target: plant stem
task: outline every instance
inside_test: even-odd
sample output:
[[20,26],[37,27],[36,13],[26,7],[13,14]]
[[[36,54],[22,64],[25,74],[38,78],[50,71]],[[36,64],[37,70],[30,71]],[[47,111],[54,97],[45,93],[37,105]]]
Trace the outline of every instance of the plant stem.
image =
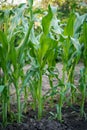
[[2,99],[3,103],[2,101],[3,105],[2,103],[3,116],[3,126],[6,126],[7,122],[7,105],[8,107],[7,102],[7,78],[5,77],[7,77],[5,73],[5,76],[4,81],[5,87],[2,95],[3,101]]
[[65,75],[66,65],[64,63],[63,67],[62,72],[63,70],[62,76],[62,80],[64,84],[65,82]]
[[49,81],[52,92],[51,101],[51,105],[53,105],[53,95],[54,91],[53,88],[53,84],[51,75],[49,75]]
[[[70,84],[74,84],[74,77],[73,79],[74,75],[73,77],[74,73],[74,68],[76,67],[72,65],[68,73],[68,82],[70,82]],[[75,101],[76,97],[75,96],[75,89],[72,85],[71,88],[71,106]]]
[[3,93],[3,107],[2,105],[3,113],[3,126],[6,126],[7,122],[7,87],[5,87]]
[[11,110],[10,105],[10,91],[9,86],[7,90],[8,100],[8,112],[10,113]]
[[62,112],[63,100],[63,96],[61,92],[60,97],[59,104],[57,106],[57,118],[61,123],[62,121]]
[[39,95],[38,99],[39,97],[38,102],[38,119],[41,119],[42,115],[42,106],[43,108],[42,103],[42,71],[40,69],[40,74],[39,87]]
[[62,91],[60,95],[59,108],[59,113],[58,117],[59,121],[62,121],[62,110],[63,100]]
[[28,97],[27,92],[27,88],[25,86],[24,90],[24,94],[25,106],[24,112],[26,113],[27,111],[27,101]]
[[83,118],[84,114],[84,106],[86,95],[86,86],[87,82],[86,84],[87,80],[87,76],[86,78],[87,74],[87,69],[85,69],[83,77],[84,77],[84,85],[83,83],[84,87],[83,85],[82,97],[81,108],[81,115]]
[[81,115],[83,118],[84,112],[84,108],[85,96],[86,87],[84,87],[84,89],[82,93],[82,97],[81,108]]
[[18,87],[17,85],[16,90],[17,100],[17,104],[18,116],[18,123],[22,122],[21,121],[21,109],[20,104],[21,106],[20,99],[20,92]]

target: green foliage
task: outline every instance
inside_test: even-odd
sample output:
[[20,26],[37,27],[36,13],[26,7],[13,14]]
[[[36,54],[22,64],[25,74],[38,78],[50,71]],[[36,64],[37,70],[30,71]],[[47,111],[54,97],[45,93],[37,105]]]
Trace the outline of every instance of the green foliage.
[[[12,83],[16,92],[17,110],[16,117],[17,115],[17,122],[21,122],[22,116],[22,112],[27,112],[27,103],[30,90],[32,97],[33,101],[32,102],[33,109],[36,110],[38,109],[38,119],[42,118],[44,105],[47,95],[46,97],[42,95],[42,86],[43,80],[42,82],[43,75],[47,75],[49,80],[50,90],[48,93],[50,96],[52,105],[54,105],[53,100],[55,96],[59,96],[58,102],[56,106],[57,110],[56,116],[58,120],[62,121],[62,108],[67,99],[66,95],[70,92],[69,100],[71,104],[76,103],[76,95],[78,90],[82,96],[81,109],[81,115],[84,116],[84,104],[86,97],[87,72],[87,37],[86,39],[87,33],[87,14],[80,15],[77,13],[72,12],[66,23],[62,24],[63,22],[57,19],[57,8],[53,7],[49,5],[47,11],[35,10],[33,8],[33,0],[28,0],[28,4],[22,4],[17,7],[11,9],[1,10],[0,13],[0,29],[1,27],[0,34],[0,69],[3,73],[3,75],[0,74],[0,94],[2,109],[2,117],[4,127],[7,123],[8,119],[7,113],[11,111],[10,104],[11,106],[10,97],[11,99],[10,91]],[[80,79],[78,87],[75,86],[74,80],[74,76],[75,68],[81,59],[81,56],[83,56],[84,69],[80,70]],[[61,54],[61,59],[63,66],[62,74],[62,78],[60,80],[58,71],[56,68],[56,59],[60,52]],[[37,30],[35,27],[35,22],[39,22],[39,27],[40,31],[37,32]],[[22,106],[20,98],[23,93],[24,95],[24,102]],[[29,66],[28,72],[24,72],[24,67]],[[53,82],[54,77],[57,81],[56,87]],[[65,80],[65,75],[67,75],[67,80]],[[61,52],[58,51],[61,50]],[[27,63],[26,61],[27,58]]]
[[83,117],[85,112],[84,111],[84,106],[86,95],[86,88],[85,75],[85,68],[83,68],[80,70],[80,74],[81,76],[79,81],[80,85],[79,86],[82,98],[81,103],[81,116]]
[[4,85],[0,85],[0,93],[2,93],[4,89]]

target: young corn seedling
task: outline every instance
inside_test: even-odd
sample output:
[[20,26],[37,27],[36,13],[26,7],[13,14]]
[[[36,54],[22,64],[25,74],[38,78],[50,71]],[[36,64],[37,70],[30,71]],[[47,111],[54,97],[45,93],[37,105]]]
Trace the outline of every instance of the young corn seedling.
[[[26,77],[27,81],[29,80],[29,77],[31,80],[31,82],[29,81],[30,88],[32,96],[34,100],[34,104],[35,108],[37,103],[38,107],[37,105],[38,111],[38,119],[40,119],[42,117],[43,105],[42,87],[42,77],[45,72],[44,70],[48,60],[47,58],[51,55],[51,50],[52,52],[55,47],[56,47],[57,43],[55,39],[52,39],[52,38],[49,32],[50,31],[50,27],[53,16],[52,8],[49,6],[48,10],[48,14],[42,18],[42,32],[39,36],[39,40],[35,35],[34,28],[32,28],[31,35],[29,44],[30,50],[30,57],[32,62],[31,63],[31,68],[29,72]],[[30,78],[31,75],[33,77],[31,78]]]
[[[86,39],[87,33],[87,22],[85,21],[83,25],[83,35],[84,45],[84,49],[83,53],[84,61],[85,73],[85,82],[87,86],[87,59],[86,61],[87,57],[87,37]],[[87,18],[87,17],[86,16],[86,18]]]
[[[52,93],[51,91],[51,102],[53,105],[53,99],[55,91],[54,89],[53,78],[59,79],[58,78],[58,71],[56,67],[56,61],[58,54],[58,48],[59,50],[58,46],[59,48],[58,44],[55,44],[54,49],[50,50],[50,54],[48,56],[47,61],[48,69],[49,75],[48,73],[49,82],[51,89]],[[58,43],[59,34],[62,34],[62,30],[60,26],[59,25],[59,21],[56,16],[56,11],[57,11],[55,7],[54,8],[54,16],[52,20],[51,26],[51,30],[50,33],[52,36],[52,38],[53,36],[55,40],[56,38]],[[53,71],[57,70],[56,71],[56,72]]]
[[[10,88],[9,86],[10,84],[9,77],[10,69],[11,65],[9,57],[10,53],[10,48],[7,36],[8,30],[7,32],[8,28],[8,24],[10,21],[10,17],[9,19],[10,15],[10,10],[2,10],[1,12],[0,19],[3,19],[1,20],[0,21],[0,29],[1,27],[0,34],[0,68],[2,72],[0,76],[1,84],[0,82],[1,88],[1,92],[2,90],[1,96],[2,107],[2,111],[3,125],[5,126],[7,123],[7,111],[10,111],[10,90],[9,92]],[[2,87],[3,88],[3,92],[2,89]]]
[[[66,26],[64,30],[64,36],[61,36],[63,37],[59,40],[62,40],[63,56],[62,58],[63,60],[63,82],[65,79],[65,70],[67,73],[67,77],[68,75],[67,82],[73,84],[74,84],[74,73],[75,67],[78,62],[80,58],[81,52],[81,47],[79,43],[78,39],[74,38],[74,30],[75,16],[76,15],[72,14],[71,15]],[[75,93],[76,89],[72,86],[74,85],[71,85],[71,104],[75,102]]]
[[[15,87],[17,99],[17,109],[18,111],[17,118],[18,116],[17,121],[20,122],[21,120],[21,111],[20,94],[20,90],[21,84],[19,82],[19,78],[20,80],[23,70],[24,61],[23,59],[24,54],[24,50],[26,47],[29,37],[30,33],[33,23],[33,21],[30,21],[29,26],[27,30],[27,32],[25,32],[25,36],[23,40],[19,45],[15,45],[15,40],[17,33],[21,33],[20,30],[15,30],[17,27],[17,23],[15,22],[18,22],[19,24],[21,14],[25,7],[23,5],[21,8],[19,7],[21,11],[17,12],[19,13],[17,14],[13,17],[13,22],[11,19],[10,23],[11,25],[9,29],[7,24],[7,27],[5,24],[4,32],[0,31],[0,59],[1,67],[4,73],[3,82],[4,86],[5,86],[3,91],[2,94],[3,109],[2,107],[3,113],[3,124],[6,125],[7,121],[8,98],[10,96],[8,89],[9,89],[8,82],[9,81],[13,82],[13,83]],[[4,62],[3,60],[4,58]],[[10,78],[10,80],[8,79]],[[23,19],[23,16],[22,17]],[[9,76],[10,74],[10,77]]]
[[80,91],[82,95],[81,108],[81,115],[83,118],[84,114],[84,105],[86,97],[86,93],[87,81],[87,37],[86,39],[87,33],[87,24],[85,21],[83,24],[83,34],[82,38],[83,38],[84,49],[82,53],[83,53],[83,57],[84,67],[80,72],[81,77],[80,80]]
[[24,50],[26,47],[26,45],[28,42],[29,37],[30,33],[33,23],[32,20],[29,25],[29,27],[23,41],[22,42],[17,48],[15,47],[13,46],[15,45],[11,45],[12,47],[11,54],[11,58],[14,69],[12,76],[13,74],[13,82],[15,86],[17,98],[17,105],[18,109],[17,107],[18,111],[18,122],[22,121],[21,120],[21,108],[20,104],[21,106],[20,101],[20,91],[21,93],[19,85],[19,79],[21,76],[21,74],[23,70],[23,57],[24,59],[23,54]]
[[69,39],[73,36],[73,32],[74,28],[73,29],[74,24],[75,16],[76,15],[72,14],[71,15],[66,26],[64,30],[64,36],[62,38],[64,39],[60,39],[62,42],[63,53],[62,57],[63,63],[63,81],[65,81],[65,71],[67,71],[67,66],[69,59],[71,55],[71,39]]
[[[52,8],[49,6],[48,14],[47,15],[43,17],[42,22],[42,26],[43,30],[42,34],[40,38],[40,45],[38,51],[38,55],[37,56],[40,67],[40,81],[41,79],[39,90],[39,98],[38,102],[39,106],[42,106],[41,103],[42,105],[41,101],[42,103],[41,99],[42,101],[42,94],[41,93],[42,89],[42,85],[41,81],[42,83],[42,78],[43,70],[48,60],[48,56],[49,58],[51,56],[51,52],[56,50],[54,49],[57,47],[57,43],[55,39],[52,39],[52,38],[49,32],[50,31],[51,21],[53,17],[53,15]],[[42,115],[42,110],[41,109],[43,108],[39,107],[41,108],[38,108],[38,117],[40,118]],[[54,51],[53,53],[55,53]]]
[[10,53],[9,48],[9,44],[7,40],[7,38],[4,32],[0,31],[0,60],[1,68],[3,71],[3,79],[2,83],[1,87],[2,85],[1,90],[3,86],[3,90],[1,94],[2,102],[2,109],[3,113],[2,111],[3,119],[3,125],[5,126],[7,123],[7,116],[8,104],[9,94],[8,96],[9,92],[8,94],[9,90],[9,85],[8,87],[9,83],[9,73],[11,65],[10,67],[9,55],[9,51]]

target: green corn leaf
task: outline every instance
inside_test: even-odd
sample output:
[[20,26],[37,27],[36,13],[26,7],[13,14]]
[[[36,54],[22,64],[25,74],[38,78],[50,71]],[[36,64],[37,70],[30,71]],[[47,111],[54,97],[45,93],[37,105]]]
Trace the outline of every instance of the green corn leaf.
[[4,58],[4,53],[2,52],[4,52],[2,47],[0,47],[0,66],[5,67],[5,59],[4,62],[2,62]]
[[41,44],[40,53],[42,58],[43,58],[46,52],[50,46],[50,39],[48,38],[43,34],[40,39],[40,46]]
[[13,41],[11,44],[10,57],[11,60],[15,70],[16,67],[17,65],[17,51],[15,47]]
[[42,59],[46,56],[47,58],[49,54],[49,50],[50,51],[55,48],[56,44],[57,46],[57,41],[55,41],[55,40],[50,38],[50,37],[51,36],[47,37],[43,34],[40,39],[40,46],[38,50],[38,55],[40,63],[41,63]]
[[83,34],[84,46],[84,53],[83,51],[84,57],[84,63],[86,68],[87,66],[87,23],[85,22],[83,26]]
[[32,27],[30,35],[30,41],[32,41],[32,43],[37,44],[39,44],[39,42],[36,37],[35,34],[34,27]]
[[47,58],[48,62],[48,66],[50,67],[51,66],[55,66],[56,61],[55,60],[55,53],[54,49],[50,52],[50,56],[49,54]]
[[85,22],[84,21],[83,30],[83,35],[85,47],[87,48],[87,23]]
[[4,85],[0,85],[0,93],[2,93],[4,89],[5,86]]
[[73,36],[74,32],[74,28],[75,16],[74,14],[71,14],[67,24],[64,31],[64,35],[71,36]]
[[[0,55],[1,61],[1,65],[3,69],[3,71],[6,71],[7,65],[7,64],[9,61],[9,55],[10,47],[8,43],[7,38],[4,32],[0,31],[0,45],[1,43],[0,48]],[[3,62],[2,63],[2,61],[3,61]]]
[[81,46],[78,40],[74,38],[71,38],[72,43],[77,51],[80,52],[81,52]]
[[33,0],[28,0],[28,5],[29,3],[30,9],[33,5]]
[[86,87],[85,80],[85,68],[81,68],[80,71],[80,77],[79,81],[80,85],[79,84],[80,90],[82,93],[84,91],[84,87]]
[[49,33],[49,30],[52,18],[53,18],[53,13],[51,7],[49,6],[48,10],[49,8],[48,13],[47,15],[43,17],[42,22],[43,33],[46,35]]
[[0,41],[2,44],[3,49],[5,49],[5,53],[7,51],[8,47],[8,43],[6,35],[5,36],[4,32],[0,31]]
[[31,30],[33,26],[33,20],[32,22],[31,20],[30,25],[24,39],[21,43],[17,48],[18,53],[19,51],[19,56],[20,62],[22,60],[22,58],[21,60],[24,49],[28,42],[29,37],[31,32]]
[[57,6],[51,6],[52,12],[54,15],[54,17],[57,13]]
[[15,9],[14,14],[15,15],[11,18],[10,22],[12,23],[10,23],[9,32],[9,37],[12,37],[10,39],[13,37],[14,33],[14,32],[16,28],[20,23],[24,23],[24,27],[25,26],[27,26],[27,21],[25,24],[24,22],[25,20],[24,16],[24,12],[26,8],[26,5],[24,4]]
[[60,22],[55,16],[52,20],[52,22],[53,32],[57,34],[62,34],[63,30],[60,26],[59,24]]
[[77,17],[75,21],[74,28],[74,34],[75,36],[78,32],[79,34],[79,31],[84,21],[87,17],[87,14],[81,15],[81,16],[77,13],[76,12]]
[[2,25],[4,21],[4,13],[1,9],[0,11],[0,25]]

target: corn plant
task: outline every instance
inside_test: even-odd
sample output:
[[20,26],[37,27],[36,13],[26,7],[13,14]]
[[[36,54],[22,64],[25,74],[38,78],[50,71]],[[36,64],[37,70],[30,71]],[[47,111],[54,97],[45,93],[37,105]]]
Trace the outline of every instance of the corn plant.
[[[87,37],[86,39],[87,31],[87,24],[86,21],[83,25],[83,34],[84,46],[83,57],[84,55],[84,61],[85,73],[85,83],[87,83],[87,59],[86,61],[87,57]],[[86,18],[87,20],[87,17]]]
[[[63,82],[65,79],[65,70],[67,73],[67,77],[68,75],[67,82],[71,82],[69,83],[74,84],[74,73],[75,67],[78,62],[80,58],[81,52],[81,48],[80,44],[78,40],[75,36],[77,35],[75,34],[74,33],[74,28],[75,20],[75,16],[76,15],[72,14],[71,15],[66,26],[64,30],[64,36],[62,36],[62,40],[63,54],[62,61],[63,59]],[[74,87],[73,86],[72,84],[71,87],[71,105],[74,101],[75,103],[75,91],[76,91]]]
[[79,88],[80,86],[80,91],[82,96],[81,105],[81,115],[83,118],[84,114],[84,105],[86,97],[86,93],[87,81],[87,59],[86,61],[87,57],[87,41],[86,37],[87,33],[87,24],[85,21],[83,24],[83,33],[82,37],[83,39],[84,49],[82,53],[83,53],[83,57],[84,67],[85,68],[81,69],[80,74],[81,76],[79,81],[80,83]]
[[[73,29],[74,24],[75,16],[76,15],[72,14],[71,15],[66,26],[64,30],[64,33],[65,37],[63,39],[62,43],[63,51],[63,55],[62,59],[64,64],[63,69],[63,82],[65,79],[65,73],[67,66],[68,61],[70,56],[69,57],[71,44],[70,37],[73,36],[73,31],[74,27]],[[65,39],[65,40],[64,41],[64,39]]]
[[[21,112],[20,95],[20,90],[21,84],[19,83],[19,79],[21,78],[23,71],[24,59],[23,61],[24,50],[28,41],[30,33],[33,23],[33,21],[30,21],[30,22],[27,32],[25,32],[25,35],[23,41],[22,39],[22,43],[20,39],[20,43],[21,42],[19,45],[15,45],[15,38],[18,32],[20,32],[20,30],[15,30],[17,27],[16,21],[20,22],[20,16],[22,15],[22,11],[23,11],[25,7],[23,5],[21,9],[21,11],[13,17],[13,21],[11,20],[10,19],[10,23],[13,23],[12,24],[9,29],[8,26],[9,23],[6,23],[4,28],[4,32],[0,31],[0,51],[1,51],[0,55],[0,59],[1,67],[3,71],[4,74],[3,81],[2,87],[3,85],[5,86],[3,91],[2,93],[3,109],[2,107],[3,113],[3,124],[6,125],[7,123],[7,118],[8,96],[10,96],[9,89],[9,81],[13,83],[15,87],[17,98],[17,105],[18,115],[17,113],[18,117],[18,122],[22,121],[21,120]],[[4,58],[4,62],[2,62],[3,60]],[[22,20],[24,20],[23,18]],[[15,24],[14,22],[15,20]],[[13,29],[12,27],[13,25]],[[10,32],[11,30],[11,34]]]
[[[0,83],[1,85],[1,89],[3,86],[3,90],[1,94],[2,104],[2,108],[3,112],[2,113],[3,121],[3,125],[6,125],[7,123],[7,111],[10,111],[10,106],[9,102],[10,104],[9,100],[10,96],[9,98],[9,84],[10,86],[9,79],[9,74],[11,65],[9,57],[10,53],[10,49],[9,44],[7,37],[7,33],[9,20],[10,10],[4,10],[6,11],[2,11],[0,18],[1,18],[2,15],[2,21],[0,23],[2,32],[1,30],[0,33],[0,65],[2,66],[0,66],[3,73],[3,77],[1,74],[2,82]],[[7,20],[8,18],[8,22],[7,24]]]
[[[53,16],[52,8],[49,6],[48,10],[48,14],[42,18],[42,32],[39,36],[39,40],[36,36],[35,38],[34,28],[32,28],[30,42],[29,41],[30,52],[31,64],[32,66],[28,74],[27,74],[28,76],[26,78],[27,80],[32,79],[29,82],[31,93],[34,100],[34,106],[36,107],[38,103],[38,119],[40,119],[42,117],[43,105],[42,87],[42,77],[46,70],[45,71],[45,67],[48,62],[48,57],[52,56],[51,55],[51,52],[56,48],[57,44],[56,40],[52,38],[49,32],[50,31],[50,27]],[[52,52],[54,53],[56,51]],[[32,77],[30,78],[30,75]],[[32,38],[33,36],[33,40]]]
[[[6,125],[7,121],[7,114],[8,104],[8,100],[9,96],[8,98],[9,94],[8,96],[9,89],[9,85],[8,87],[9,83],[9,73],[10,69],[11,65],[10,67],[9,54],[10,50],[9,49],[9,43],[8,43],[6,35],[1,31],[0,32],[0,45],[1,43],[0,48],[0,61],[2,70],[4,74],[3,79],[3,81],[1,85],[5,87],[4,88],[2,92],[2,103],[3,117],[3,124]],[[4,58],[4,62],[3,60]]]
[[84,114],[84,106],[86,95],[86,90],[85,77],[85,69],[84,68],[80,70],[80,77],[79,84],[80,82],[79,86],[82,97],[81,104],[81,115],[83,118]]
[[15,86],[17,98],[17,105],[18,109],[17,107],[18,111],[18,122],[22,121],[21,120],[21,111],[20,96],[20,91],[21,93],[19,85],[19,79],[21,76],[23,69],[23,60],[24,56],[23,58],[24,54],[23,53],[29,38],[30,33],[33,23],[33,21],[31,21],[28,28],[27,33],[26,32],[25,36],[23,40],[17,48],[13,45],[11,45],[12,49],[11,50],[11,58],[12,64],[14,69],[12,73],[13,78],[13,82]]
[[[44,101],[45,98],[42,94],[42,79],[44,74],[48,74],[50,88],[50,95],[53,104],[53,99],[56,94],[60,95],[59,96],[58,103],[56,106],[57,110],[57,116],[58,120],[62,121],[62,108],[64,103],[66,99],[66,93],[67,95],[70,89],[70,96],[71,104],[75,103],[76,97],[76,91],[77,89],[74,83],[74,77],[75,67],[78,63],[80,59],[82,54],[83,58],[84,68],[80,72],[79,88],[82,96],[81,103],[81,115],[84,116],[84,105],[86,97],[87,75],[87,41],[86,37],[87,33],[87,25],[86,21],[87,17],[87,13],[81,16],[77,13],[71,13],[70,17],[67,23],[62,28],[60,21],[57,19],[56,14],[57,9],[53,7],[49,6],[47,12],[33,10],[33,0],[28,0],[26,5],[22,4],[17,7],[13,8],[12,10],[8,10],[0,11],[0,65],[0,69],[3,73],[3,76],[0,71],[0,95],[1,99],[2,111],[3,125],[7,125],[7,113],[11,111],[10,104],[11,106],[10,97],[10,87],[13,83],[16,93],[17,105],[17,122],[21,122],[22,117],[21,96],[22,92],[24,95],[24,103],[25,107],[24,111],[27,112],[27,103],[29,94],[28,89],[30,91],[33,99],[33,102],[32,102],[34,110],[38,110],[38,119],[41,119],[43,113]],[[56,66],[56,60],[59,48],[61,46],[62,54],[62,60],[63,66],[62,75],[62,79],[59,79],[58,70],[55,74]],[[42,15],[42,19],[37,21],[41,22],[39,27],[40,31],[35,30],[34,22],[38,19],[35,17],[40,15]],[[26,74],[24,71],[24,67],[30,64],[30,66]],[[55,87],[53,83],[53,78],[56,78],[58,82]],[[67,72],[67,81],[65,80],[66,76]],[[83,46],[83,52],[81,51]],[[27,58],[27,63],[26,61]]]
[[[52,93],[51,91],[51,101],[53,104],[53,97],[55,92],[54,89],[53,78],[56,78],[58,81],[58,71],[56,67],[56,60],[58,55],[59,45],[59,39],[60,33],[61,35],[63,31],[59,24],[60,24],[60,22],[57,18],[56,13],[57,15],[56,11],[57,12],[56,8],[54,6],[54,16],[52,20],[51,27],[52,25],[51,30],[51,32],[50,32],[55,39],[56,39],[58,43],[55,47],[55,48],[50,51],[50,54],[47,59],[48,69],[49,75],[48,73],[49,82],[51,89]],[[57,72],[55,72],[56,69]]]

